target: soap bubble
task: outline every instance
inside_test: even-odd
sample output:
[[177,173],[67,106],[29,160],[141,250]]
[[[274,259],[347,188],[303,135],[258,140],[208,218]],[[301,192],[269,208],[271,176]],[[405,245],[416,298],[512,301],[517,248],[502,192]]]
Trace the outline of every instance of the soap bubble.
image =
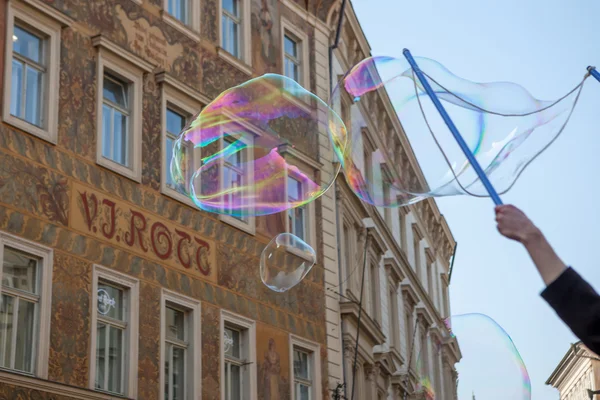
[[[173,179],[180,187],[187,187],[189,196],[201,209],[242,219],[249,217],[273,214],[303,205],[318,198],[331,186],[340,168],[339,163],[331,164],[335,158],[330,143],[335,143],[338,148],[345,148],[346,129],[342,121],[326,103],[289,78],[273,74],[267,74],[226,90],[200,112],[175,142],[171,167]],[[329,160],[328,166],[320,164],[323,159]]]
[[509,335],[491,318],[482,314],[464,314],[451,317],[444,322],[451,333],[447,338],[438,338],[432,334],[428,335],[428,350],[420,350],[416,367],[419,380],[416,391],[422,391],[430,399],[440,400],[453,397],[453,393],[446,393],[454,384],[442,387],[442,378],[440,374],[444,370],[441,356],[444,352],[448,361],[453,358],[452,354],[461,355],[460,361],[455,365],[458,376],[458,400],[469,400],[473,398],[489,400],[531,400],[531,386],[528,372],[518,351]]
[[[336,141],[347,145],[336,150],[349,185],[358,197],[371,204],[384,207],[395,207],[416,202],[427,197],[467,194],[487,197],[487,192],[435,108],[406,60],[387,57],[371,57],[360,62],[344,75],[332,94],[330,102],[332,108],[345,106],[350,108],[345,121],[350,134]],[[509,190],[527,165],[557,138],[569,119],[583,85],[583,81],[564,97],[555,102],[538,100],[517,84],[504,82],[490,83],[475,83],[457,77],[436,61],[424,58],[416,58],[417,63],[496,190],[501,194]],[[387,118],[386,110],[397,117]]]
[[528,373],[524,363],[516,347],[508,333],[493,319],[483,314],[464,314],[451,317],[446,320],[446,324],[458,342],[462,358],[456,366],[459,376],[458,394],[460,399],[471,399],[473,392],[477,398],[489,400],[503,400],[507,399],[522,400],[531,400],[531,385]]
[[281,233],[271,240],[262,252],[260,262],[260,275],[263,282],[270,289],[277,292],[284,292],[290,289],[303,280],[316,262],[316,254],[313,248],[297,236],[289,233]]

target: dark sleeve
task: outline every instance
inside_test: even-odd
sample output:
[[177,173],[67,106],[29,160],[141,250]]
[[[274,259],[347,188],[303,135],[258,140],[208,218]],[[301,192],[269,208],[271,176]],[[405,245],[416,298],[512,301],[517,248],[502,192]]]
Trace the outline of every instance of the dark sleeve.
[[553,282],[540,294],[549,304],[572,331],[590,350],[597,354],[600,354],[600,296],[576,271],[569,267]]

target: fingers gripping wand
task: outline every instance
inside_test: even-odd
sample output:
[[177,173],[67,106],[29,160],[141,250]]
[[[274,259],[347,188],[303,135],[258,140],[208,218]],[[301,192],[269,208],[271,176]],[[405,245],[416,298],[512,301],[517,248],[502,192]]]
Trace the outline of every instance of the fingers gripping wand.
[[[422,85],[428,95],[461,149],[492,199],[496,205],[502,205],[502,201],[475,157],[471,151],[438,98],[434,91],[419,68],[408,49],[404,49],[403,53]],[[600,75],[595,75],[596,78],[600,80]],[[599,74],[594,69],[593,73]]]

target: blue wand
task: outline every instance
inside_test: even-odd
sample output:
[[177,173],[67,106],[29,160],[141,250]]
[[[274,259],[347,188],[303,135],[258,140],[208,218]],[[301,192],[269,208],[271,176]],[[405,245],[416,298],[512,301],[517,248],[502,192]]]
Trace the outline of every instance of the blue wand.
[[[403,53],[411,66],[417,77],[439,113],[449,129],[466,157],[481,181],[490,196],[496,205],[503,205],[502,201],[483,170],[456,127],[435,93],[428,82],[408,49],[404,49]],[[589,72],[596,77],[600,82],[600,74],[594,69]]]
[[596,69],[596,67],[590,66],[588,66],[587,71],[600,82],[600,74]]

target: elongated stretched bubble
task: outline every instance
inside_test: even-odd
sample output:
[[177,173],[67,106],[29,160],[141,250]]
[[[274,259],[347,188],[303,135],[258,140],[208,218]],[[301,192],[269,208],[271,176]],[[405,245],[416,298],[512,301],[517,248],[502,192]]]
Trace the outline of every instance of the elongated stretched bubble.
[[[335,149],[350,187],[362,200],[377,206],[392,207],[413,203],[427,197],[467,194],[478,196],[488,196],[485,189],[406,61],[389,57],[370,57],[358,63],[341,79],[331,96],[330,105],[347,104],[350,108],[346,122],[350,133],[345,141],[346,147]],[[584,82],[559,101],[542,101],[535,98],[520,85],[505,82],[487,83],[470,82],[454,75],[438,62],[424,58],[416,58],[417,63],[488,177],[499,193],[508,191],[526,166],[554,140],[566,125]]]
[[261,253],[260,266],[260,276],[264,284],[272,290],[278,292],[285,292],[301,282],[312,268],[316,261],[316,254],[313,248],[297,236],[289,233],[282,233],[273,238]]
[[424,394],[427,399],[444,400],[454,398],[454,394],[446,391],[453,389],[454,385],[443,385],[444,380],[453,379],[443,363],[452,360],[453,354],[459,355],[460,359],[454,366],[458,375],[458,400],[482,399],[487,400],[531,400],[531,384],[526,367],[515,345],[509,335],[501,326],[488,316],[474,313],[453,316],[444,322],[452,335],[448,338],[440,338],[434,334],[423,335],[418,342],[419,355],[416,365],[416,371],[419,378],[416,391]]
[[333,170],[331,162],[322,172],[320,162],[324,159],[333,162],[335,158],[330,145],[331,141],[339,148],[345,148],[346,129],[340,118],[326,103],[289,78],[273,74],[267,74],[227,90],[206,106],[177,139],[174,145],[171,167],[174,185],[183,190],[201,209],[242,219],[254,216],[268,215],[301,206],[321,196],[331,185],[339,171],[339,162]]

